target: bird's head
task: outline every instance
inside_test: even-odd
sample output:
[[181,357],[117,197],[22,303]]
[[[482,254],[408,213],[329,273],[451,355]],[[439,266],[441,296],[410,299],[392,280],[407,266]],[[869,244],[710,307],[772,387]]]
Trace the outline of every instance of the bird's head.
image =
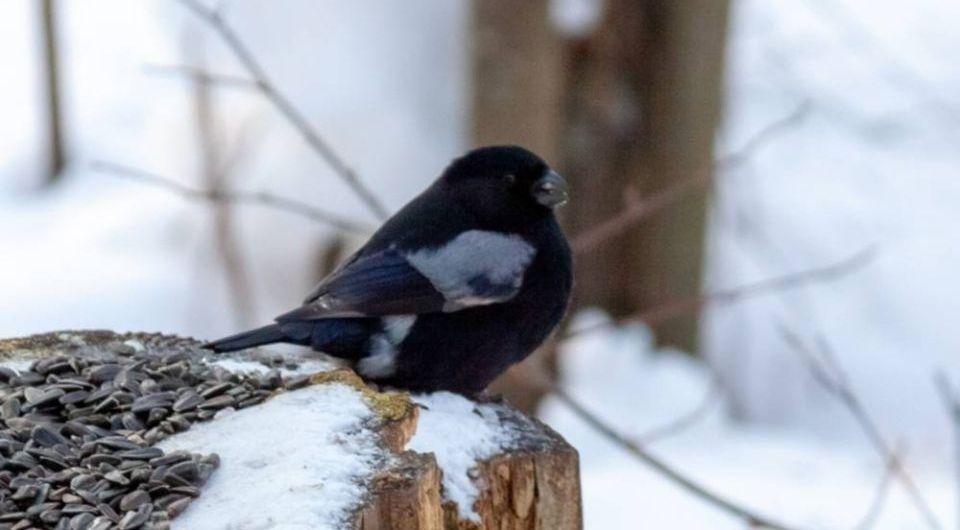
[[480,219],[494,226],[504,223],[512,223],[552,216],[554,210],[565,203],[568,197],[567,182],[540,158],[528,150],[515,146],[492,146],[473,150],[450,163],[440,180],[440,184],[464,206]]

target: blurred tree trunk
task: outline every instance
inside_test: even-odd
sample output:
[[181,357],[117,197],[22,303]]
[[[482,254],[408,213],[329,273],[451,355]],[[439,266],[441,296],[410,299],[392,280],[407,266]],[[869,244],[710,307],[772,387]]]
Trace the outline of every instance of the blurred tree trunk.
[[59,57],[57,27],[57,13],[55,0],[42,0],[40,16],[40,34],[42,38],[43,64],[41,69],[44,77],[43,82],[46,97],[47,123],[46,133],[47,137],[46,143],[48,160],[46,181],[51,182],[57,180],[65,165],[65,161],[59,76]]
[[[690,176],[712,169],[714,135],[719,119],[729,0],[607,0],[597,26],[586,35],[563,38],[550,26],[547,0],[516,2],[482,0],[475,2],[474,139],[477,144],[516,143],[530,147],[554,163],[571,181],[572,201],[562,214],[568,235],[582,233],[618,212],[628,196],[642,197]],[[627,236],[606,243],[587,255],[577,256],[575,305],[597,305],[619,316],[652,307],[674,298],[698,293],[701,283],[705,224],[706,196],[688,197],[682,204],[645,222]],[[695,319],[677,319],[658,328],[659,343],[697,351],[697,323]]]
[[[571,46],[573,56],[567,106],[567,128],[562,139],[563,167],[572,177],[574,197],[565,219],[571,234],[580,233],[611,215],[630,193],[643,197],[712,167],[714,136],[720,113],[724,49],[728,2],[716,0],[614,0],[606,2],[607,10],[600,27],[592,36]],[[631,236],[609,243],[592,255],[580,257],[578,272],[578,304],[601,306],[620,316],[699,292],[702,273],[706,196],[700,194],[644,222]],[[695,319],[677,319],[657,328],[657,341],[689,351],[697,351],[697,323]]]
[[563,127],[564,69],[564,51],[561,38],[554,32],[549,19],[549,0],[479,0],[474,2],[473,136],[478,144],[513,143],[523,145],[549,159],[556,159],[559,146],[557,140]]

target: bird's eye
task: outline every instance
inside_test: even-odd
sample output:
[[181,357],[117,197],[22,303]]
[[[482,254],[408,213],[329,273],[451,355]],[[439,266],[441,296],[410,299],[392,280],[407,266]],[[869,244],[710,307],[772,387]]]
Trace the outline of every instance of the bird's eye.
[[513,185],[514,184],[516,180],[516,176],[513,174],[508,173],[503,176],[503,180],[509,185]]

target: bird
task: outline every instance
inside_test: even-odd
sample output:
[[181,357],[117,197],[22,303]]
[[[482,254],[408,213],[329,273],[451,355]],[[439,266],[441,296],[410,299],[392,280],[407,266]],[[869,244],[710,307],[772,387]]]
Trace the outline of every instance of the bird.
[[364,380],[380,386],[420,393],[447,391],[468,396],[481,396],[491,382],[512,365],[526,358],[547,339],[567,311],[573,280],[571,250],[554,211],[568,201],[568,183],[536,154],[516,145],[479,147],[451,161],[438,179],[383,224],[362,247],[319,283],[299,307],[277,317],[272,324],[207,343],[205,347],[219,354],[274,343],[298,344],[346,361]]

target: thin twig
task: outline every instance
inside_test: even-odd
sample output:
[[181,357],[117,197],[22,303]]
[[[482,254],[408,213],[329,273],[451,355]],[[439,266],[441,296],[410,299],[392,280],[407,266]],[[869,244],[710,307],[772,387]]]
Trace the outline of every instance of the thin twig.
[[213,73],[199,67],[187,65],[176,65],[156,64],[148,63],[143,66],[146,72],[154,75],[171,76],[188,79],[199,82],[215,85],[222,85],[256,90],[260,90],[259,84],[254,80],[240,76],[225,74]]
[[781,333],[794,350],[811,370],[815,380],[819,382],[827,392],[837,398],[854,418],[871,444],[886,464],[888,462],[896,477],[928,527],[935,530],[941,530],[943,527],[913,478],[893,447],[887,442],[878,425],[854,391],[840,365],[830,345],[821,337],[817,340],[819,357],[809,349],[799,336],[784,326],[781,326]]
[[550,384],[549,391],[553,394],[583,421],[634,457],[651,467],[663,476],[686,491],[726,513],[743,520],[751,527],[764,528],[775,530],[792,530],[796,528],[764,516],[721,496],[705,487],[650,453],[643,447],[619,432],[590,411],[556,384]]
[[790,131],[808,116],[812,106],[809,101],[802,101],[791,112],[779,119],[768,124],[746,140],[740,148],[719,158],[716,164],[717,172],[729,171],[752,159],[757,152],[772,141],[778,138],[783,134]]
[[655,327],[673,319],[697,313],[706,306],[714,304],[728,304],[769,293],[798,288],[813,283],[829,281],[839,278],[859,269],[871,261],[877,252],[875,246],[869,246],[838,262],[824,266],[786,274],[731,288],[705,293],[700,295],[675,299],[621,318],[614,321],[608,321],[582,328],[569,331],[564,338],[569,338],[609,328],[615,325],[631,321],[640,321],[651,327]]
[[[884,468],[877,486],[872,500],[866,511],[859,521],[853,528],[853,530],[868,530],[873,527],[885,507],[890,488],[895,477],[894,467],[892,461],[888,461],[887,465]],[[902,449],[898,448],[896,452],[898,460],[904,457]]]
[[[240,135],[229,156],[224,153],[224,134],[217,116],[210,83],[196,77],[191,84],[197,139],[199,143],[199,171],[208,190],[218,195],[227,192],[232,171],[240,157],[248,151],[243,144],[244,135]],[[226,291],[231,300],[238,327],[246,327],[252,325],[254,319],[256,303],[243,253],[237,239],[232,205],[226,201],[211,202],[213,213],[214,244],[218,249],[226,284]],[[202,63],[205,58],[202,48],[197,46],[193,34],[187,34],[188,38],[183,45],[184,51]]]
[[221,15],[219,11],[209,9],[196,0],[178,0],[182,5],[207,24],[217,33],[250,75],[261,92],[294,127],[314,150],[340,177],[369,209],[381,220],[388,217],[388,212],[382,203],[323,137],[314,129],[306,118],[292,103],[287,97],[278,90],[267,74],[265,70],[254,57],[248,47]]
[[950,381],[946,372],[940,371],[934,375],[934,381],[951,422],[953,428],[954,446],[955,485],[957,497],[957,515],[958,525],[960,525],[960,398]]
[[136,168],[108,161],[94,161],[92,165],[94,170],[105,172],[134,181],[152,185],[174,193],[188,199],[239,204],[252,204],[300,216],[343,231],[360,235],[368,235],[372,232],[371,228],[327,212],[309,204],[297,200],[277,196],[264,192],[220,191],[197,189],[183,185],[169,178]]
[[627,205],[615,215],[578,235],[571,239],[571,247],[575,254],[582,254],[624,233],[642,221],[672,206],[693,192],[703,189],[714,180],[713,176],[714,172],[728,171],[744,163],[760,148],[790,129],[808,114],[809,104],[803,103],[788,115],[773,122],[763,128],[753,136],[738,150],[717,160],[714,167],[703,168],[689,176],[643,199],[628,201]]
[[948,375],[943,370],[934,374],[934,380],[940,396],[953,423],[960,427],[960,397],[954,389],[950,382]]
[[681,416],[663,425],[651,429],[640,435],[635,437],[637,443],[647,446],[651,444],[679,434],[685,431],[702,420],[712,409],[720,403],[720,398],[723,393],[723,386],[719,377],[715,375],[712,379],[709,387],[696,407],[688,413]]
[[587,408],[568,393],[542,363],[529,360],[522,364],[518,365],[518,369],[523,371],[525,376],[534,386],[538,386],[546,393],[552,394],[572,412],[594,430],[641,462],[649,466],[688,493],[706,502],[727,514],[745,521],[751,527],[778,530],[798,530],[798,527],[789,526],[757,513],[728,499],[700,484],[646,450],[642,444],[621,433]]

